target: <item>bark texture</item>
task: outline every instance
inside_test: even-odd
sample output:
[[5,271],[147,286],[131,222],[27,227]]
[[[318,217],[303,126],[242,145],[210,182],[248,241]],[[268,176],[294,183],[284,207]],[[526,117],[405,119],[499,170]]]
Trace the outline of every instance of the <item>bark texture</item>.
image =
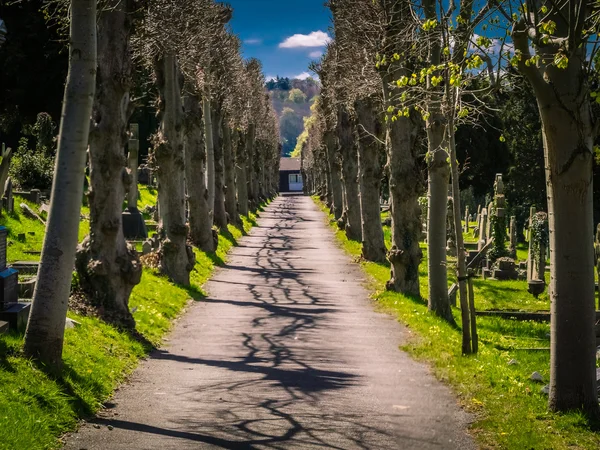
[[326,168],[330,178],[330,189],[331,197],[329,205],[336,220],[338,220],[342,217],[343,211],[342,185],[341,168],[341,164],[337,149],[337,139],[333,132],[327,131],[326,130],[324,138],[327,161],[328,168]]
[[[101,13],[98,28],[98,66],[95,101],[92,115],[93,125],[89,140],[89,158],[90,180],[89,200],[90,212],[90,233],[78,248],[76,259],[76,267],[79,277],[79,285],[91,303],[98,308],[102,316],[112,323],[131,328],[135,327],[135,322],[129,310],[128,301],[132,290],[141,280],[142,269],[137,252],[127,244],[123,233],[122,216],[123,201],[128,190],[135,192],[129,197],[129,208],[137,208],[137,189],[132,187],[137,177],[128,175],[126,167],[127,161],[124,155],[124,148],[128,138],[127,125],[132,109],[129,104],[129,92],[132,82],[131,75],[132,67],[130,41],[132,1],[121,1],[110,9]],[[137,151],[134,166],[137,171]]]
[[49,371],[56,372],[61,370],[64,333],[77,242],[83,191],[84,174],[91,113],[93,105],[97,64],[96,45],[96,0],[71,0],[70,16],[69,67],[65,90],[50,209],[35,292],[24,344],[24,353],[45,365]]
[[416,128],[409,118],[402,117],[389,126],[387,138],[387,153],[389,176],[390,202],[390,210],[392,222],[392,247],[388,253],[388,258],[391,264],[391,277],[387,284],[387,288],[409,295],[420,297],[418,270],[422,257],[422,252],[419,245],[419,239],[421,231],[420,210],[418,203],[418,196],[419,176],[416,165]]
[[358,174],[358,154],[354,140],[353,131],[354,125],[346,108],[340,107],[338,110],[338,117],[337,132],[340,149],[340,153],[342,157],[342,179],[344,187],[345,197],[345,209],[343,213],[346,219],[345,224],[345,231],[348,239],[362,241],[360,204]]
[[209,94],[203,98],[203,107],[206,143],[207,165],[207,181],[206,179],[208,195],[207,200],[209,208],[214,218],[215,187],[215,171],[214,148],[214,138],[213,140],[214,130],[212,112],[212,103],[209,99]]
[[238,227],[241,223],[238,211],[236,188],[236,180],[235,157],[234,148],[231,129],[227,121],[223,121],[222,129],[223,137],[223,148],[224,152],[223,156],[225,175],[225,208],[230,222]]
[[183,112],[176,57],[172,55],[166,55],[156,63],[157,82],[161,95],[161,108],[162,116],[161,125],[155,142],[154,153],[157,166],[158,192],[160,207],[160,217],[159,228],[165,236],[159,249],[160,259],[160,270],[176,283],[183,285],[189,285],[189,275],[194,265],[195,259],[192,249],[187,244],[187,228],[185,218],[185,189],[184,185],[185,173],[183,137]]
[[253,144],[255,137],[255,128],[254,124],[249,124],[248,129],[245,135],[240,134],[240,141],[238,147],[238,155],[236,167],[237,177],[237,182],[236,186],[238,193],[238,205],[240,214],[247,216],[249,213],[249,207],[248,203],[249,199],[248,180],[248,163],[247,165],[248,155],[251,153]]
[[220,228],[226,228],[228,223],[225,205],[225,191],[224,146],[222,132],[222,128],[224,120],[223,113],[220,106],[215,101],[215,106],[212,112],[213,144],[214,144],[214,160],[215,176],[214,214],[213,219],[216,226]]
[[[428,169],[428,208],[427,212],[428,280],[428,309],[449,322],[454,323],[448,292],[446,231],[448,186],[450,178],[450,173],[448,161],[448,142],[446,138],[446,120],[441,111],[444,90],[442,86],[436,87],[431,84],[431,76],[427,78],[427,87],[429,94],[429,100],[427,104],[427,110],[429,117],[426,121],[426,127],[428,143],[427,163]],[[438,66],[441,62],[441,27],[434,27],[428,34],[430,38],[429,53],[429,64]],[[432,0],[424,0],[424,7],[426,18],[430,20],[437,20],[436,2]]]
[[193,244],[204,251],[215,251],[217,245],[212,228],[212,221],[210,209],[208,203],[208,193],[205,176],[206,170],[206,150],[204,137],[203,116],[203,111],[201,107],[201,101],[198,95],[189,93],[184,96],[185,118],[184,146],[185,158],[185,169],[186,189],[189,212],[189,234]]
[[355,105],[357,114],[357,123],[356,133],[358,144],[358,152],[362,243],[362,255],[366,260],[378,262],[386,262],[386,250],[380,212],[380,199],[381,181],[383,177],[383,168],[380,161],[383,154],[383,148],[378,140],[382,135],[381,121],[376,111],[376,107],[371,100],[361,100]]
[[[513,34],[515,46],[525,55],[518,68],[528,79],[534,89],[540,113],[544,146],[549,218],[551,273],[549,291],[551,302],[551,351],[549,409],[556,411],[582,409],[594,416],[598,416],[598,400],[596,386],[594,312],[594,278],[593,247],[590,240],[593,235],[592,171],[594,134],[591,114],[590,93],[585,65],[586,43],[574,44],[568,55],[568,65],[564,68],[548,65],[538,69],[535,65],[527,66],[524,61],[529,52],[527,31],[518,29]],[[576,16],[570,11],[570,2],[552,16],[557,23],[555,36],[579,39],[580,30],[586,18],[584,13]],[[558,46],[551,45],[538,50],[542,60],[553,60]],[[570,17],[568,23],[562,17]]]

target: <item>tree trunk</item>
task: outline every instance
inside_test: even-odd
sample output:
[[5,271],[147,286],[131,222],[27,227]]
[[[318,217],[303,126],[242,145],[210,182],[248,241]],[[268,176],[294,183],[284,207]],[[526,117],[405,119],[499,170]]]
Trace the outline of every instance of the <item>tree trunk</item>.
[[83,191],[84,174],[91,115],[94,97],[97,64],[96,49],[96,0],[72,0],[70,13],[69,70],[66,83],[50,209],[35,292],[24,344],[24,353],[44,364],[48,370],[57,373],[61,370],[64,333],[77,242]]
[[215,169],[214,146],[213,132],[214,128],[213,124],[211,107],[212,103],[209,99],[209,93],[203,98],[203,107],[205,131],[207,160],[207,188],[208,196],[207,200],[209,209],[211,212],[212,217],[214,217],[215,191]]
[[[456,153],[453,116],[450,115],[448,125],[451,175],[453,200],[452,198],[455,239],[457,250],[457,275],[459,290],[459,296],[461,308],[462,346],[462,350],[463,354],[471,354],[473,351],[471,330],[476,330],[475,321],[471,321],[467,284],[466,252],[465,251],[461,223],[461,214],[459,179],[458,165]],[[451,105],[455,105],[453,97]]]
[[[571,47],[566,68],[548,65],[538,69],[535,64],[525,65],[525,59],[519,62],[518,68],[529,80],[535,93],[541,117],[547,186],[550,252],[551,350],[549,408],[554,411],[582,409],[590,415],[597,417],[599,413],[596,386],[596,347],[594,301],[594,262],[593,247],[590,241],[593,235],[593,196],[592,174],[594,134],[591,114],[590,91],[586,69],[586,43]],[[557,24],[555,36],[568,38],[577,42],[580,37],[571,35],[586,19],[585,11],[575,17],[569,8],[569,23],[560,12],[552,12]],[[516,28],[513,33],[514,46],[526,56],[530,53],[527,32]],[[554,44],[537,49],[542,61],[553,60],[558,49]]]
[[335,221],[341,218],[343,211],[342,189],[341,176],[341,164],[337,152],[337,140],[335,136],[331,131],[325,132],[324,141],[326,149],[326,153],[328,168],[327,172],[330,174],[331,180],[331,204]]
[[221,134],[223,121],[225,122],[220,105],[215,102],[215,106],[212,111],[212,116],[214,152],[215,183],[214,206],[214,214],[213,219],[216,226],[220,228],[226,228],[228,221],[225,207],[224,160],[223,138]]
[[[547,183],[550,241],[550,261],[551,275],[549,289],[551,304],[551,369],[549,407],[556,412],[580,408],[597,415],[596,372],[595,368],[596,338],[594,331],[594,278],[593,247],[590,242],[593,231],[592,175],[593,141],[590,117],[589,92],[579,85],[583,77],[580,71],[567,69],[565,74],[558,74],[552,79],[558,86],[548,87],[548,95],[538,99],[543,128]],[[558,98],[550,93],[550,89],[560,94]],[[540,257],[545,259],[545,252]]]
[[382,135],[381,124],[375,109],[376,107],[371,99],[356,101],[356,110],[358,118],[358,124],[356,131],[358,146],[361,224],[362,238],[362,255],[366,260],[378,262],[386,262],[386,250],[380,212],[380,200],[381,180],[383,176],[383,169],[380,162],[380,157],[383,152],[382,146],[378,140]]
[[[395,121],[389,120],[387,130],[386,145],[389,182],[391,227],[392,231],[392,247],[388,253],[388,258],[391,264],[391,277],[387,284],[387,289],[392,290],[420,298],[419,273],[419,267],[422,257],[419,241],[421,231],[420,208],[418,203],[420,175],[416,166],[416,143],[417,127],[408,117],[398,117]],[[388,89],[388,80],[386,75],[384,79],[384,97],[387,105],[391,95]],[[400,79],[399,75],[392,79]]]
[[[225,208],[229,217],[229,221],[238,227],[241,223],[238,211],[237,193],[236,184],[236,167],[235,163],[236,159],[235,152],[235,147],[232,141],[232,133],[228,123],[224,121],[223,126],[223,140],[224,156],[225,178]],[[237,141],[237,132],[234,132],[235,141]]]
[[[248,195],[249,208],[253,210],[257,207],[258,202],[257,201],[258,193],[256,188],[254,168],[254,162],[256,151],[256,128],[254,124],[249,124],[249,134],[247,141],[246,153],[247,159],[247,164],[246,169],[247,173]],[[253,133],[250,133],[251,129]]]
[[[441,104],[443,100],[443,87],[436,87],[431,84],[431,74],[427,78],[427,88],[429,95],[427,103],[427,111],[429,116],[426,122],[428,145],[427,163],[428,167],[428,196],[427,241],[428,252],[427,256],[428,266],[428,309],[440,317],[453,324],[455,323],[448,295],[446,230],[447,216],[448,186],[450,178],[446,133],[446,120],[441,111]],[[430,37],[429,56],[429,64],[437,66],[441,63],[441,27],[435,27],[427,33]],[[436,2],[432,0],[424,0],[424,7],[426,18],[430,20],[437,20]]]
[[[79,284],[90,302],[100,310],[105,320],[130,328],[135,327],[135,322],[129,310],[128,301],[132,290],[141,280],[142,269],[137,252],[128,246],[123,233],[122,218],[123,200],[128,189],[136,193],[129,198],[128,207],[137,209],[137,190],[131,186],[136,180],[135,174],[131,177],[127,176],[124,148],[128,138],[127,125],[132,109],[129,105],[129,91],[132,83],[131,74],[132,67],[130,41],[132,28],[130,15],[133,7],[130,1],[122,1],[101,13],[98,30],[98,69],[95,102],[92,115],[94,125],[90,133],[89,144],[90,188],[89,194],[90,216],[90,233],[79,247],[76,256],[76,267],[79,277]],[[137,157],[132,169],[137,171]]]
[[346,216],[345,231],[348,239],[362,241],[360,203],[358,173],[358,153],[354,142],[353,129],[354,127],[348,112],[343,106],[338,109],[338,123],[336,128],[342,157],[342,179],[346,196],[346,208],[343,214]]
[[206,150],[204,137],[203,114],[199,96],[187,92],[184,98],[185,116],[184,140],[185,166],[185,174],[189,212],[189,232],[191,240],[199,249],[210,252],[215,251],[216,245],[212,229],[212,221],[211,214],[207,199],[208,195],[205,176]]
[[255,138],[255,128],[253,124],[249,124],[245,137],[245,139],[240,139],[240,143],[238,147],[238,152],[239,152],[236,165],[237,177],[238,205],[240,214],[248,216],[249,212],[248,203],[249,196],[248,189],[248,170],[247,159],[250,152],[251,154],[253,142]]
[[185,218],[185,189],[184,185],[185,173],[183,138],[183,110],[181,102],[181,90],[179,85],[177,63],[175,56],[166,54],[157,65],[157,78],[163,102],[162,120],[156,141],[154,152],[157,165],[158,193],[160,208],[160,218],[159,227],[165,236],[160,248],[160,270],[176,283],[183,285],[189,285],[189,275],[194,265],[194,255],[192,250],[187,244],[187,228]]

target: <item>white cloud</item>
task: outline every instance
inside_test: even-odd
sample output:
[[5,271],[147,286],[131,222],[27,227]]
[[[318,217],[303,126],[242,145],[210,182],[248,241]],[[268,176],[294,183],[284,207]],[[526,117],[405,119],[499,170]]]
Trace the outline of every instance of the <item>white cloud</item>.
[[251,39],[247,39],[243,41],[245,44],[250,45],[259,45],[263,43],[262,39],[259,39],[253,38]]
[[278,47],[282,48],[323,47],[331,41],[331,37],[325,32],[321,31],[314,31],[307,35],[300,34],[296,34],[285,39]]
[[276,80],[276,76],[266,76],[265,79],[267,82]]
[[291,78],[295,79],[304,80],[305,80],[310,77],[312,77],[312,75],[307,72],[303,72],[303,73],[297,75]]
[[314,58],[320,58],[323,54],[323,52],[321,51],[313,51],[308,54],[309,57]]

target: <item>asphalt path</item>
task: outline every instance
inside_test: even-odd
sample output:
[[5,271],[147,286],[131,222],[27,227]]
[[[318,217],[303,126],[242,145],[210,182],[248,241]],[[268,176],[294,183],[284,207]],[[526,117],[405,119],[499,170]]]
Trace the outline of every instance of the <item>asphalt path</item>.
[[65,440],[67,449],[368,449],[468,449],[476,447],[466,431],[470,417],[459,408],[455,397],[446,386],[436,380],[425,365],[415,362],[398,348],[406,337],[406,330],[392,318],[377,311],[365,288],[362,271],[338,246],[324,216],[308,196],[285,196],[277,198],[260,216],[259,225],[232,252],[225,267],[218,269],[206,286],[209,297],[191,305],[175,327],[164,347],[149,356],[99,415]]

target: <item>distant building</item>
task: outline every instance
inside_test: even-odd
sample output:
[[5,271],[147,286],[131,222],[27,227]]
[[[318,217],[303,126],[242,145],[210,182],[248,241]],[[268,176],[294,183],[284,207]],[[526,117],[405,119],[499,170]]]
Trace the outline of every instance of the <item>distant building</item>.
[[279,184],[280,192],[301,192],[303,189],[303,182],[301,172],[301,163],[300,158],[293,158],[283,157],[280,162],[280,182]]

